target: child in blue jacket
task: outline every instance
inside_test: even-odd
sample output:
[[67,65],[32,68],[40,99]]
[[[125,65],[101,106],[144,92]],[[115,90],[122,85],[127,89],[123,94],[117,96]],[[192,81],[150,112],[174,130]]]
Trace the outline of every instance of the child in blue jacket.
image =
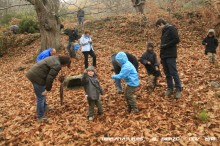
[[128,59],[125,53],[123,52],[118,52],[115,58],[117,62],[121,65],[121,69],[120,73],[112,76],[112,79],[124,79],[127,85],[126,88],[125,97],[128,107],[128,112],[131,113],[138,113],[139,111],[137,107],[136,101],[134,95],[135,89],[140,85],[137,71],[133,65]]

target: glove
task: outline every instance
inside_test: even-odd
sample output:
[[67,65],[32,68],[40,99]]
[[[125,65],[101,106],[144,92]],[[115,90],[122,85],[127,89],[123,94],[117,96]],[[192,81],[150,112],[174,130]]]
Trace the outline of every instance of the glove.
[[164,44],[160,46],[160,49],[162,49],[166,48],[167,44]]
[[118,79],[117,75],[112,75],[112,79]]

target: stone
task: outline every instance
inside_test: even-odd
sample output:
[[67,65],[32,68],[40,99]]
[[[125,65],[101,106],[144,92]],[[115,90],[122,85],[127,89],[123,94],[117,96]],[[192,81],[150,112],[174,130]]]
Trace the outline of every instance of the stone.
[[216,81],[211,81],[210,83],[212,87],[216,88],[220,88],[220,84]]
[[82,86],[82,80],[81,82],[82,76],[83,75],[78,75],[74,76],[69,76],[65,78],[64,82],[64,86],[68,88],[70,88]]

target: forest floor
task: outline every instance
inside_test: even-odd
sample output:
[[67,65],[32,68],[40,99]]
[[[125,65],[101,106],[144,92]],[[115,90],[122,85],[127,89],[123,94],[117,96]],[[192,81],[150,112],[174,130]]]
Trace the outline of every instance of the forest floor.
[[[216,81],[220,82],[219,73],[220,65],[210,65],[204,53],[204,49],[200,42],[206,35],[208,28],[204,29],[200,25],[206,26],[202,20],[190,25],[188,20],[182,20],[170,19],[171,22],[177,26],[181,41],[178,47],[178,66],[179,74],[183,84],[182,98],[177,101],[172,98],[167,98],[163,96],[166,89],[166,83],[164,73],[159,80],[160,87],[157,87],[151,94],[146,90],[147,84],[147,76],[146,71],[143,65],[139,64],[139,75],[141,84],[136,93],[137,97],[137,103],[140,113],[136,114],[128,114],[124,97],[124,95],[117,94],[111,75],[113,74],[110,59],[112,53],[120,51],[125,51],[131,53],[139,58],[145,50],[145,45],[147,40],[152,40],[155,44],[155,50],[159,56],[159,45],[161,32],[154,27],[155,19],[149,17],[146,22],[140,17],[134,17],[132,14],[127,16],[111,17],[97,21],[87,22],[86,28],[92,32],[92,37],[97,58],[97,73],[101,84],[105,92],[102,97],[102,101],[104,109],[104,115],[100,116],[95,116],[94,122],[88,122],[87,117],[88,104],[84,93],[83,88],[71,89],[65,89],[64,94],[64,105],[60,106],[59,91],[60,82],[55,78],[52,90],[47,96],[47,102],[52,110],[47,113],[48,122],[44,123],[38,122],[36,118],[36,98],[31,83],[26,79],[25,75],[29,68],[34,64],[33,59],[40,45],[40,39],[25,47],[11,48],[8,54],[0,58],[0,145],[95,145],[116,145],[120,144],[137,145],[206,145],[210,145],[217,146],[220,142],[220,98],[215,95],[220,89],[212,87],[210,81]],[[62,73],[69,75],[78,75],[83,73],[84,68],[82,55],[79,51],[78,55],[79,60],[72,59],[72,65],[70,71],[66,68],[62,69]],[[197,116],[204,110],[207,110],[207,115],[202,115],[207,121],[200,120],[201,116]],[[65,46],[67,42],[67,37],[62,34],[62,44]],[[74,26],[75,23],[70,23],[66,22],[65,26]],[[21,71],[17,71],[17,67],[26,67]],[[66,54],[66,51],[62,50],[57,54]],[[220,63],[220,57],[216,58]],[[220,54],[219,48],[217,54]],[[163,74],[162,67],[160,68]]]

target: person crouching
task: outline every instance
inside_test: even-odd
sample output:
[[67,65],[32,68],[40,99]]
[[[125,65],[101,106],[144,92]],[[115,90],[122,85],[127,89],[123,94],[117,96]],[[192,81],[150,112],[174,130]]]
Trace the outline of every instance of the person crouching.
[[144,65],[147,71],[148,75],[148,87],[151,92],[155,87],[156,86],[158,77],[161,76],[161,73],[159,69],[159,64],[158,62],[156,53],[154,51],[154,47],[153,43],[149,42],[147,44],[147,49],[142,55],[140,58],[140,62]]

